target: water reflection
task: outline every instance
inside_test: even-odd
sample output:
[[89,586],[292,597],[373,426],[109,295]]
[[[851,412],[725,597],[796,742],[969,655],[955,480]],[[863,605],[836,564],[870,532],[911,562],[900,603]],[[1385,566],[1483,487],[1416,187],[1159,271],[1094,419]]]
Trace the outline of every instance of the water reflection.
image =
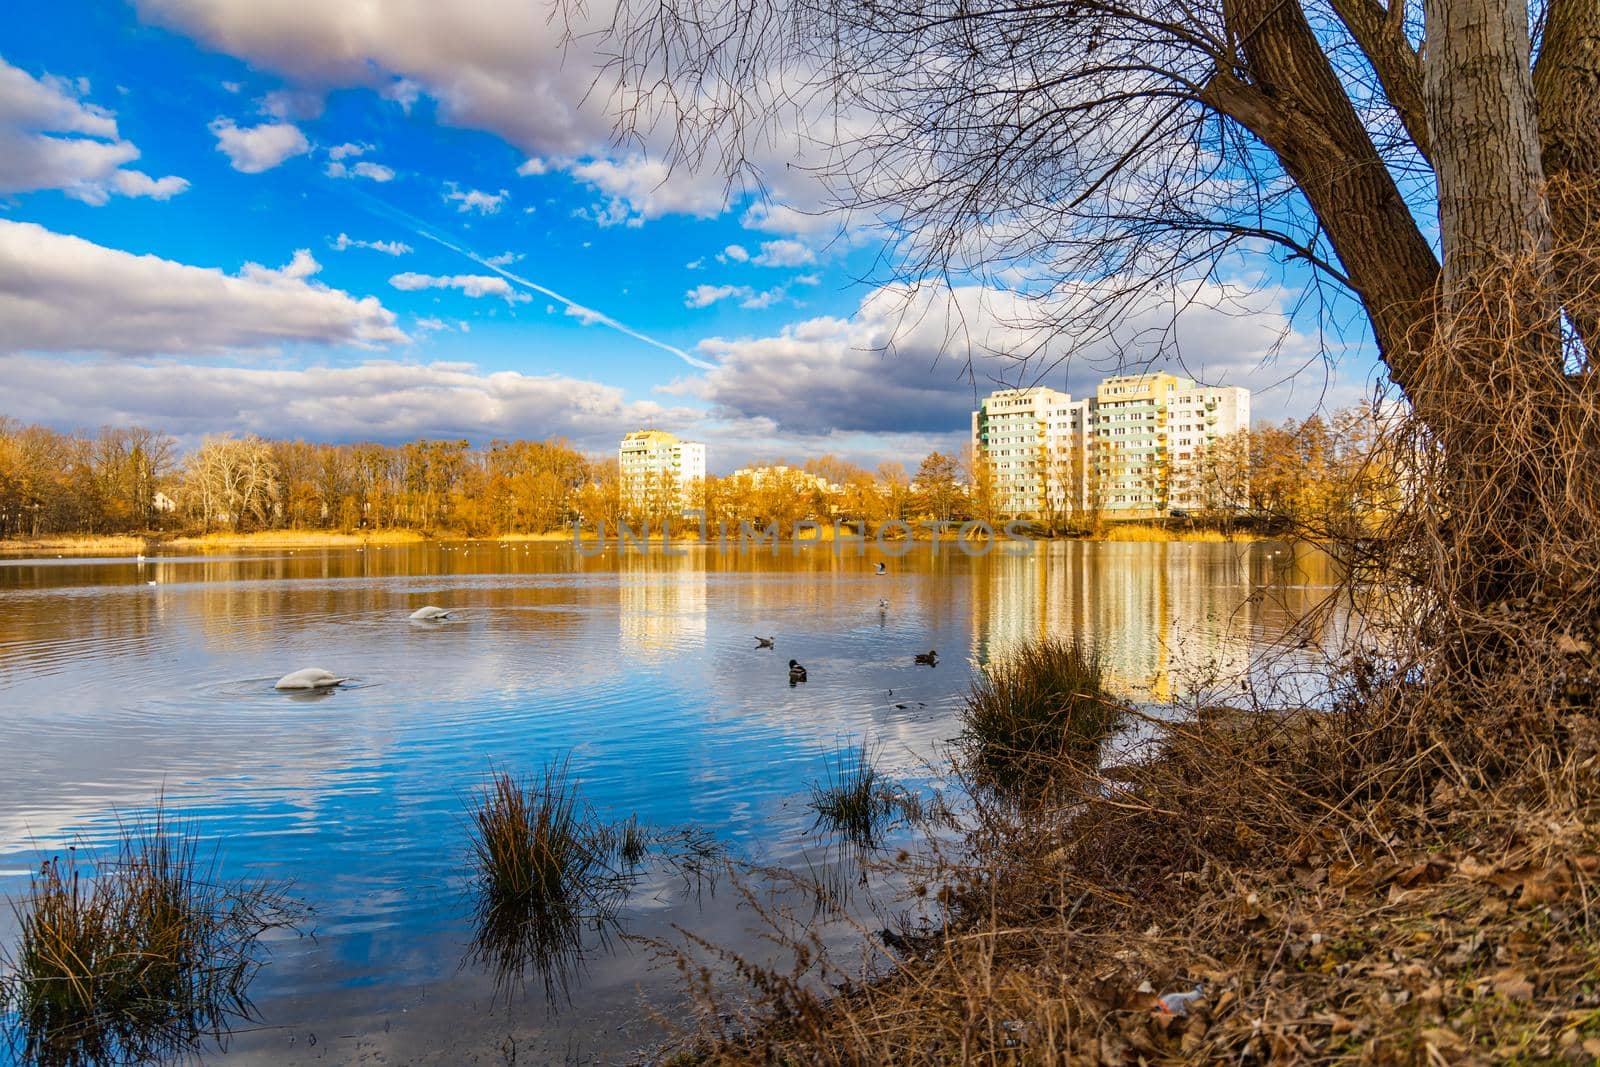
[[[1248,663],[1326,590],[1326,562],[1273,545],[1051,545],[1031,557],[970,557],[919,547],[874,575],[875,557],[803,551],[582,556],[566,545],[471,543],[120,560],[0,561],[0,783],[0,892],[16,894],[42,856],[74,837],[108,840],[118,811],[137,812],[165,792],[210,840],[225,840],[232,873],[292,879],[318,911],[317,939],[284,946],[254,988],[267,1028],[236,1041],[230,1059],[276,1063],[395,1054],[453,1063],[497,1050],[511,1035],[526,1059],[632,1048],[652,1032],[635,1008],[640,988],[663,1011],[677,1004],[673,974],[650,972],[626,943],[586,959],[565,1010],[501,1009],[492,968],[460,967],[478,933],[462,903],[471,891],[463,801],[492,765],[526,772],[565,752],[599,816],[709,834],[742,862],[796,871],[837,869],[809,835],[808,782],[825,780],[841,738],[869,739],[888,778],[920,793],[932,788],[974,666],[1041,632],[1094,639],[1115,689],[1161,699],[1183,692],[1191,674]],[[630,934],[665,935],[675,924],[754,954],[749,916],[720,895],[686,893],[683,872],[657,858],[644,866],[619,917]],[[271,691],[271,680],[307,664],[362,678],[363,684],[308,702]],[[430,602],[458,612],[440,626],[414,627],[408,614]],[[809,668],[806,685],[788,685],[790,657]],[[933,647],[943,653],[931,669],[912,657]],[[751,634],[774,635],[775,649],[754,649]],[[0,911],[0,938],[14,938],[12,919]],[[802,921],[813,906],[793,896]],[[852,894],[845,910],[871,906]]]
[[1334,591],[1331,559],[1310,546],[1066,542],[1051,544],[1024,558],[995,554],[974,563],[970,651],[977,662],[986,662],[1041,634],[1085,641],[1102,652],[1108,689],[1140,699],[1164,704],[1206,679],[1233,679],[1249,673],[1254,655],[1300,620],[1308,620],[1311,630],[1298,636],[1309,646],[1334,639],[1342,615],[1320,610]]

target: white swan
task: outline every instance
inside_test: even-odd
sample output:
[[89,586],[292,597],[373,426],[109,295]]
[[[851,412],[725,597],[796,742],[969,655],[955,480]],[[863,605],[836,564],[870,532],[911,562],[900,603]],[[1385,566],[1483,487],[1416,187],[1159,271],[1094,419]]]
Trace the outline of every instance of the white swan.
[[331,672],[320,668],[306,668],[286,675],[278,680],[274,688],[280,690],[303,690],[333,688],[348,680],[337,676]]
[[418,608],[408,617],[412,620],[421,621],[433,621],[448,618],[452,611],[431,605]]

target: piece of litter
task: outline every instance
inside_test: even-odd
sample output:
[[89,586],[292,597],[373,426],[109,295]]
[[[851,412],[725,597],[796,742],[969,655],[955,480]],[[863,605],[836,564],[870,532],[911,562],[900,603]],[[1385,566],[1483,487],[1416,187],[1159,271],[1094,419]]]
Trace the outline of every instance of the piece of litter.
[[1186,1016],[1194,1002],[1203,998],[1205,994],[1202,986],[1197,985],[1190,991],[1165,994],[1158,999],[1156,1010],[1166,1014],[1177,1016]]

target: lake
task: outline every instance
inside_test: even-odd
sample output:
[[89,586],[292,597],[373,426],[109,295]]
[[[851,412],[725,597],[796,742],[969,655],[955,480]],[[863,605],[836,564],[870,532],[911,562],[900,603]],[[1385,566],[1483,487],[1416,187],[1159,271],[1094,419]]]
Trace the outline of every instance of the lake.
[[[287,879],[315,910],[305,932],[273,935],[270,959],[250,990],[259,1019],[204,1056],[239,1063],[621,1062],[659,1036],[640,999],[669,1015],[681,1009],[677,975],[630,935],[597,939],[554,997],[536,979],[519,992],[473,962],[467,801],[494,768],[527,774],[564,757],[597,814],[711,835],[737,860],[802,871],[822,862],[807,798],[841,746],[865,739],[893,778],[930,791],[976,666],[1039,633],[1090,638],[1102,649],[1114,689],[1160,706],[1208,678],[1241,674],[1331,590],[1326,558],[1279,544],[1057,543],[976,558],[922,544],[902,558],[834,553],[829,545],[744,556],[699,546],[682,557],[616,550],[585,559],[568,544],[468,542],[106,559],[0,560],[0,891],[24,893],[30,868],[74,842],[103,847],[123,820],[151,810],[159,798],[219,846],[223,873]],[[739,950],[758,951],[755,916],[725,880],[707,886],[662,865],[644,873],[619,916],[620,934],[672,939],[674,924]],[[309,665],[360,681],[316,700],[274,691],[278,676]],[[871,880],[848,904],[856,918],[871,923],[904,905]],[[458,613],[442,625],[414,626],[406,616],[426,603]],[[829,940],[849,950],[851,926],[828,916]],[[808,682],[790,686],[788,659],[808,667]],[[0,938],[11,945],[17,925],[7,909]],[[931,647],[941,655],[933,669],[912,660]],[[756,650],[755,634],[776,636],[775,650]],[[1287,643],[1313,645],[1331,636],[1320,631]]]

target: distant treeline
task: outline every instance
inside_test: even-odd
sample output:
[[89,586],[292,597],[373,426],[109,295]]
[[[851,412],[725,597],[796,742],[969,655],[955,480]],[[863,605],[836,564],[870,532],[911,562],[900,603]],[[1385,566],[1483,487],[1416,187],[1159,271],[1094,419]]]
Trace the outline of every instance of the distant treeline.
[[[621,491],[615,458],[587,457],[563,439],[494,441],[478,449],[465,440],[421,440],[393,446],[373,443],[338,445],[215,435],[184,456],[171,436],[144,428],[106,428],[94,434],[65,433],[0,417],[0,538],[178,531],[326,530],[343,531],[406,529],[480,536],[545,533],[583,522],[654,519]],[[787,530],[795,521],[1002,520],[987,465],[933,452],[913,475],[894,462],[871,471],[830,455],[752,477],[710,477],[694,488],[689,505],[703,510],[711,521],[778,523]],[[1381,497],[1371,421],[1351,414],[1264,427],[1222,441],[1186,472],[1205,504],[1199,519],[1236,521],[1243,514],[1307,523],[1376,507]],[[1034,515],[1049,532],[1092,532],[1105,518],[1089,493],[1090,506],[1067,515]]]

